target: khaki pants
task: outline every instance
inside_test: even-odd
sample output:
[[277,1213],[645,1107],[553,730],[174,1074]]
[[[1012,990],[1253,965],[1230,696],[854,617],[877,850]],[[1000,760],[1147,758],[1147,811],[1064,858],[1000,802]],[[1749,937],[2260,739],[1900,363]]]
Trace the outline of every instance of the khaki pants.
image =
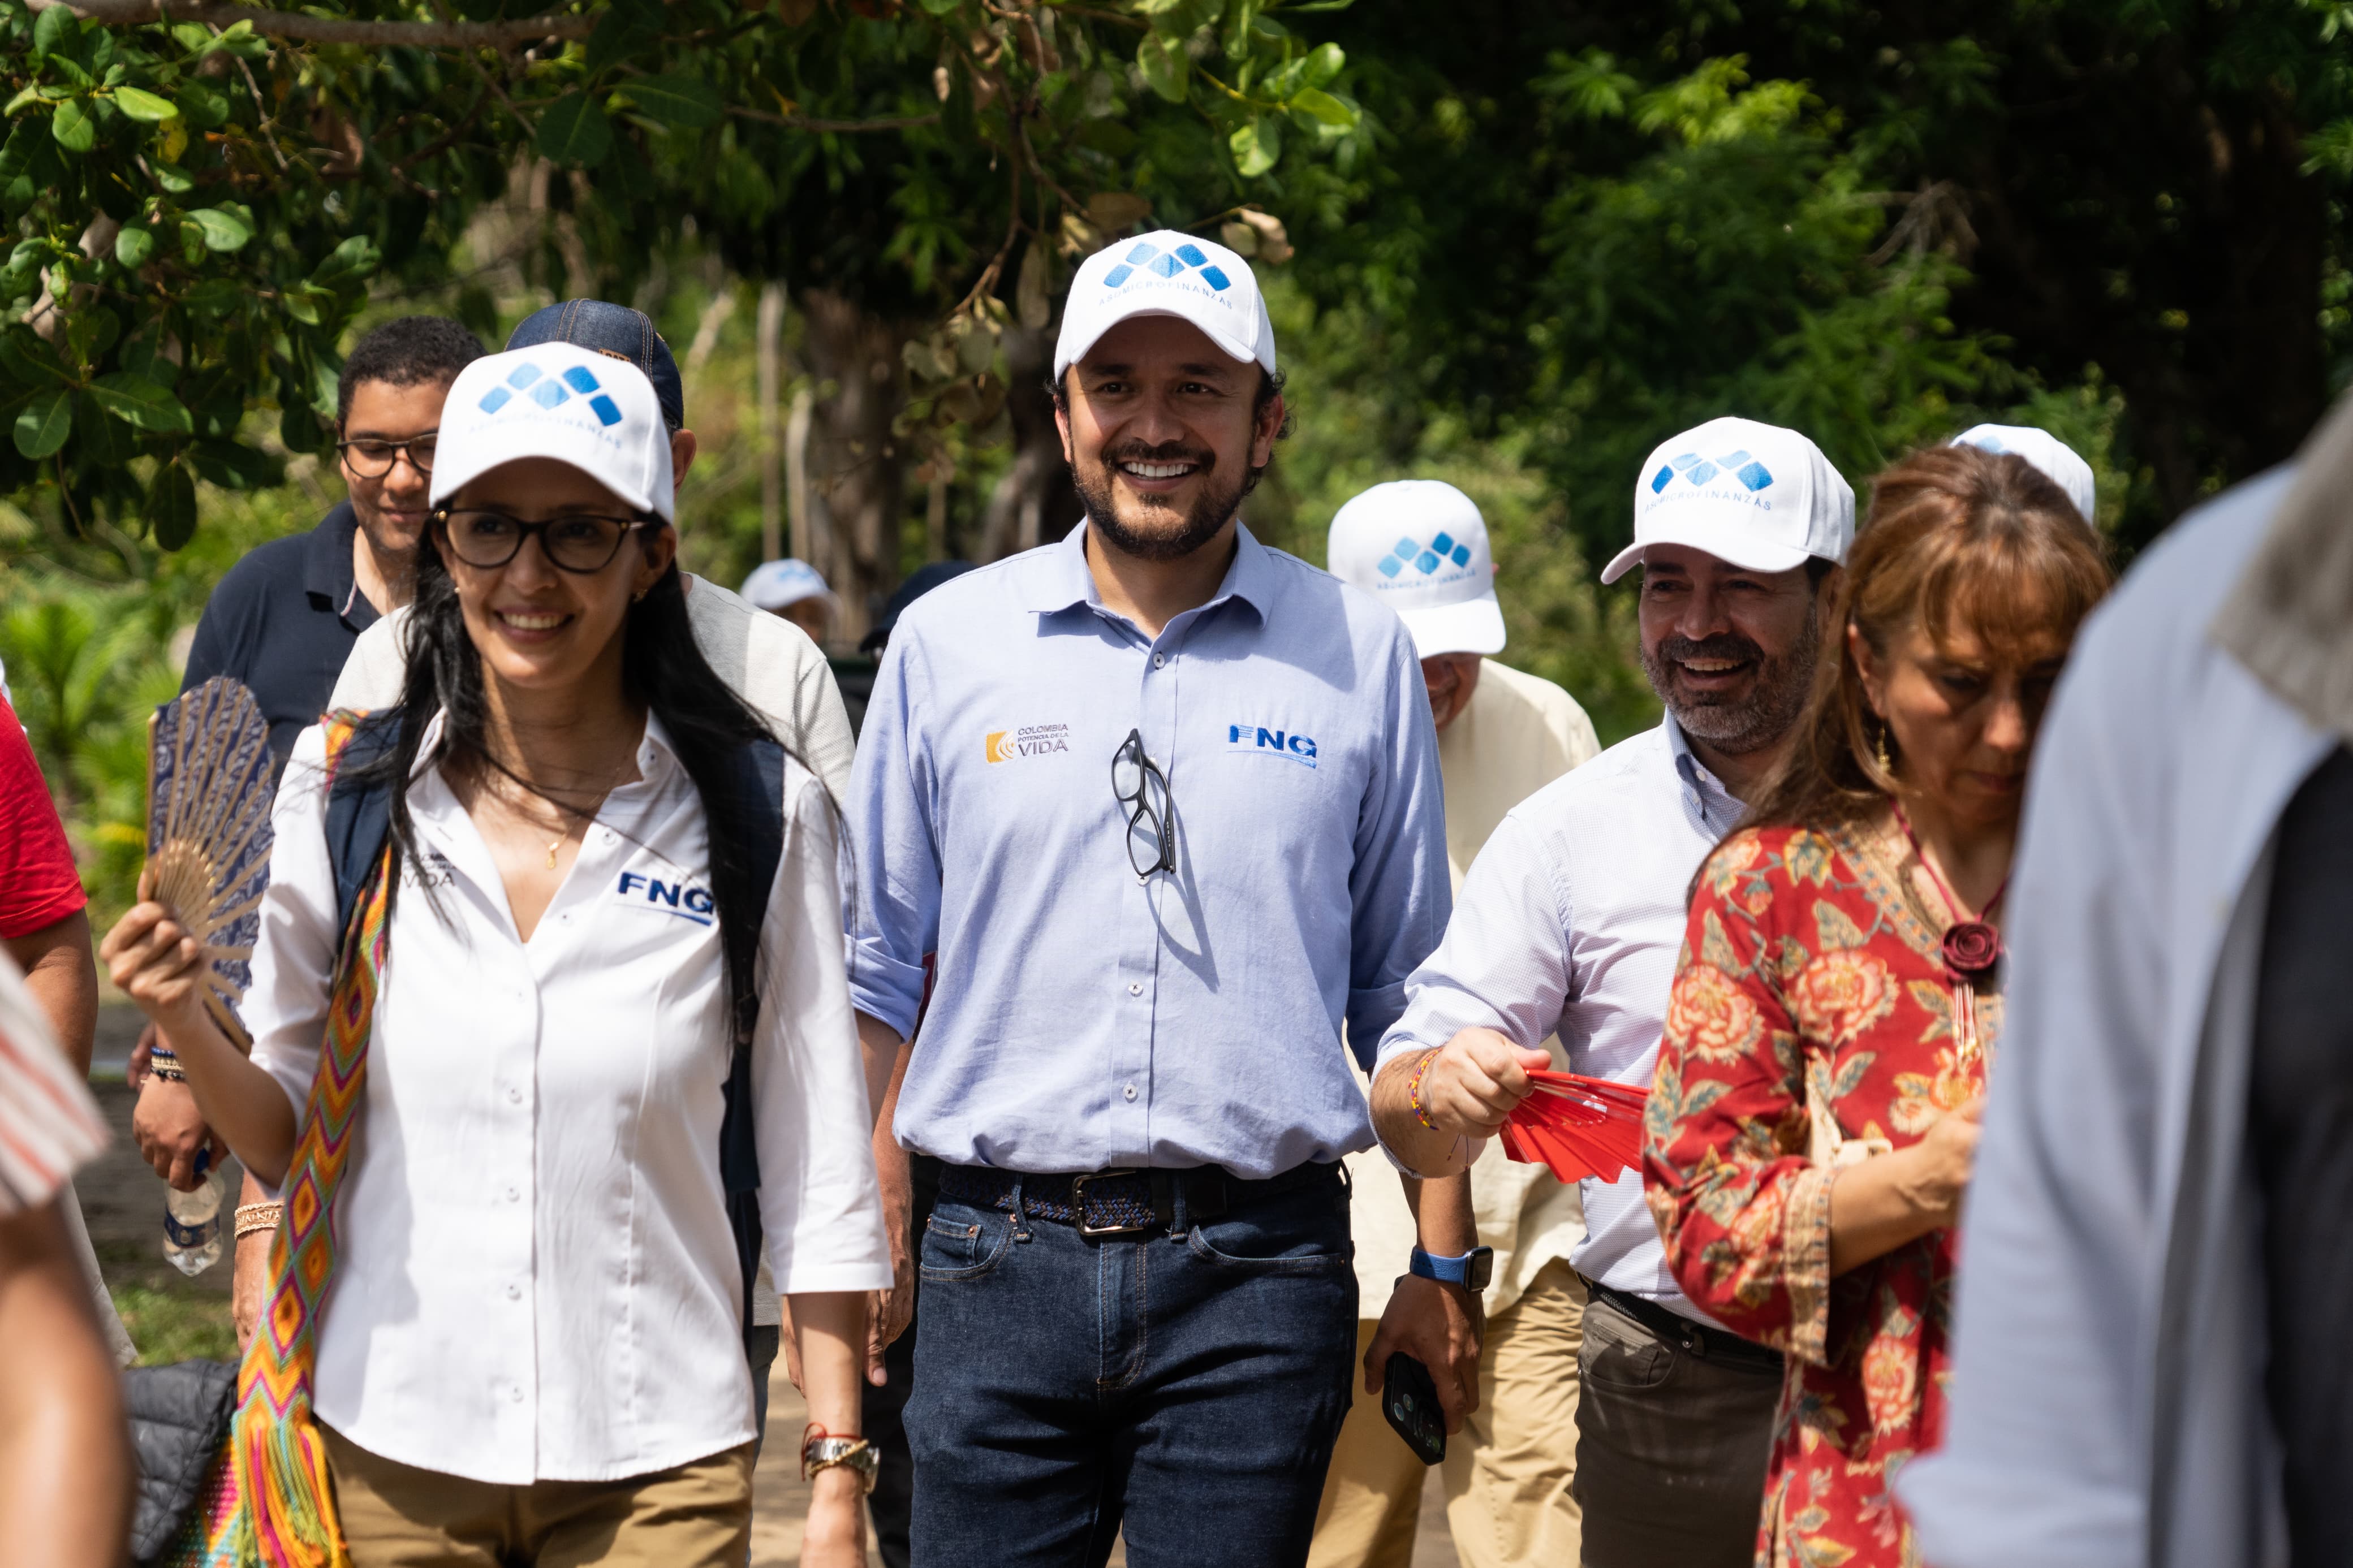
[[338,1511],[353,1568],[568,1568],[591,1563],[609,1568],[740,1568],[749,1554],[753,1447],[748,1444],[670,1470],[608,1482],[542,1481],[520,1487],[482,1483],[396,1463],[361,1449],[322,1424]]
[[[1561,1261],[1546,1267],[1513,1307],[1488,1325],[1480,1373],[1481,1405],[1450,1442],[1442,1469],[1451,1531],[1462,1568],[1565,1568],[1580,1561],[1580,1510],[1570,1491],[1575,1462],[1579,1352],[1585,1297],[1583,1282]],[[1360,1382],[1327,1477],[1310,1560],[1311,1568],[1409,1568],[1426,1468],[1387,1425],[1376,1396],[1363,1394]],[[1377,1324],[1359,1323],[1359,1356],[1369,1347]]]

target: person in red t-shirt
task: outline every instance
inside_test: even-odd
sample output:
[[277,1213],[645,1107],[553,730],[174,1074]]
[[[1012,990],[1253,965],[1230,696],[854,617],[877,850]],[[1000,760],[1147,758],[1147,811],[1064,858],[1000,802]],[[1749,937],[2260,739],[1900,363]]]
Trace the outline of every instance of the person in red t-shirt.
[[0,700],[0,940],[16,962],[65,1053],[84,1078],[90,1067],[96,1017],[97,984],[86,900],[58,814],[23,729],[13,710]]

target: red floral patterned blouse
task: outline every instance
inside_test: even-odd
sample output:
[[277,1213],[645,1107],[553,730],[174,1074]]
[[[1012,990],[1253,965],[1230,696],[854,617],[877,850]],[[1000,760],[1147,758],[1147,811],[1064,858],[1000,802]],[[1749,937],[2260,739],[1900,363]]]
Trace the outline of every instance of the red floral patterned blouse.
[[1938,1120],[1982,1092],[1983,1049],[2000,1029],[2000,1000],[1988,987],[1973,994],[1956,1039],[1955,992],[1938,946],[1953,914],[1891,823],[1825,833],[1780,827],[1736,835],[1709,860],[1695,892],[1646,1120],[1645,1190],[1673,1273],[1691,1300],[1736,1331],[1788,1356],[1757,1552],[1759,1568],[1861,1568],[1917,1564],[1917,1546],[1889,1487],[1905,1462],[1936,1445],[1944,1418],[1954,1247],[1949,1230],[1927,1235],[1833,1279],[1829,1272],[1830,1186],[1836,1167],[1915,1142]]

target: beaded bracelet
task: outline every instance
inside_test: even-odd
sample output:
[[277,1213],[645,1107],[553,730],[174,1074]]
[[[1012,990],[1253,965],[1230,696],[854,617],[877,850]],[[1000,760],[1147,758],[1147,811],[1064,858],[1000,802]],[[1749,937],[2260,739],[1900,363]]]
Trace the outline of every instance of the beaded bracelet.
[[152,1076],[167,1082],[186,1082],[185,1073],[178,1064],[178,1058],[175,1052],[167,1047],[157,1046],[150,1050],[150,1069]]
[[240,1239],[247,1235],[275,1230],[282,1221],[284,1211],[283,1201],[270,1201],[239,1206],[235,1211],[235,1236]]
[[1421,1091],[1424,1078],[1430,1064],[1440,1052],[1439,1047],[1431,1047],[1424,1052],[1413,1068],[1408,1086],[1409,1105],[1417,1121],[1431,1132],[1440,1131],[1422,1101]]

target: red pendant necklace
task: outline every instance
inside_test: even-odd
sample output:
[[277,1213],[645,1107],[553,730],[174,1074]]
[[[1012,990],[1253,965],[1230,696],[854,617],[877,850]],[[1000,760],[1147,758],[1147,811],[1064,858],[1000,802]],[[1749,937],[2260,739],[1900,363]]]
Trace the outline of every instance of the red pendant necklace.
[[1982,1059],[1983,1050],[1977,1016],[1976,980],[1996,968],[2005,953],[2000,932],[1984,918],[1998,907],[2007,890],[2008,875],[1981,910],[1972,917],[1926,855],[1900,803],[1893,803],[1897,820],[1915,857],[1956,917],[1942,939],[1940,955],[1947,971],[1953,994],[1953,1031],[1961,1062],[1973,1064]]
[[1985,919],[2000,905],[2007,890],[2008,874],[1981,910],[1972,916],[1925,854],[1900,803],[1892,803],[1897,821],[1916,858],[1953,912],[1958,917],[1943,936],[1941,950],[1942,960],[1957,979],[1971,979],[1993,970],[2006,952],[2000,931]]

